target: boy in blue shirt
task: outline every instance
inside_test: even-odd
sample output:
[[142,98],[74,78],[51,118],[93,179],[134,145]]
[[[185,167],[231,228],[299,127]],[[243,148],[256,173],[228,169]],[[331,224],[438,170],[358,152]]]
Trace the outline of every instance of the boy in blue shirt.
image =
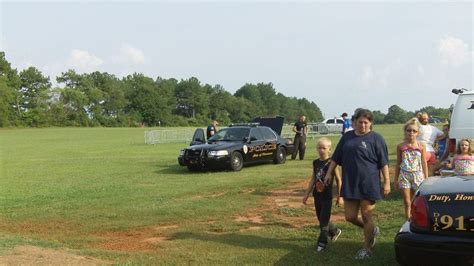
[[348,114],[344,112],[341,116],[344,122],[343,123],[342,133],[341,131],[342,135],[343,134],[352,129],[352,119],[347,118],[348,116]]

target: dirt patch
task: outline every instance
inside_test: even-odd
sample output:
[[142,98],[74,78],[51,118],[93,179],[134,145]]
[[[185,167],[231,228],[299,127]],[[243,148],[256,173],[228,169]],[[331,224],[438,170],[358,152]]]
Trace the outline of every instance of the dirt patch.
[[260,230],[264,227],[258,226],[251,226],[249,227],[240,229],[239,232],[243,232],[254,231]]
[[[303,197],[309,180],[302,180],[302,181],[295,183],[284,189],[278,190],[270,191],[268,196],[264,198],[263,203],[264,206],[257,211],[252,209],[251,213],[261,213],[266,212],[270,214],[273,220],[289,227],[298,228],[309,226],[317,225],[317,220],[315,216],[313,197],[309,197],[306,206],[302,202]],[[343,208],[333,206],[331,221],[336,222],[344,221],[345,220]]]
[[257,215],[249,215],[247,216],[238,216],[235,220],[235,221],[240,222],[247,222],[259,224],[263,223],[263,218],[261,216]]
[[179,226],[177,225],[160,225],[162,226],[158,226],[154,227],[155,230],[160,231],[166,230],[179,228]]
[[240,193],[248,193],[246,194],[251,193],[252,193],[256,191],[256,189],[252,188],[248,189],[244,189],[239,192]]
[[168,237],[154,237],[146,239],[143,241],[149,243],[154,244],[160,243],[162,242],[172,240],[172,238]]
[[69,221],[61,220],[48,220],[47,222],[35,221],[9,222],[4,220],[0,220],[0,231],[12,233],[16,234],[29,235],[35,235],[39,236],[44,239],[56,239],[65,237],[70,236],[77,236],[82,228],[82,225],[74,224]]
[[46,248],[42,248],[34,246],[17,246],[8,254],[0,257],[0,264],[3,265],[103,265],[112,264],[113,262],[102,260],[87,256],[79,256],[67,250],[57,250]]
[[[316,225],[318,224],[315,214],[313,197],[309,197],[306,206],[302,202],[303,196],[307,187],[309,180],[303,180],[289,186],[285,189],[270,191],[268,196],[263,201],[263,206],[258,210],[251,210],[250,213],[259,213],[268,212],[271,214],[272,220],[280,221],[290,227],[300,228],[305,226]],[[332,222],[345,222],[344,207],[338,207],[333,204],[331,219]],[[389,172],[391,177],[393,177],[395,166],[389,166]]]
[[211,195],[210,197],[213,198],[225,196],[227,193],[228,192],[223,192],[219,193],[216,193]]
[[136,229],[128,231],[124,231],[108,232],[97,233],[96,236],[102,239],[98,244],[94,245],[95,248],[103,249],[105,250],[122,251],[150,252],[157,249],[155,244],[170,240],[172,239],[162,234],[158,230],[163,230],[163,227],[155,227]]

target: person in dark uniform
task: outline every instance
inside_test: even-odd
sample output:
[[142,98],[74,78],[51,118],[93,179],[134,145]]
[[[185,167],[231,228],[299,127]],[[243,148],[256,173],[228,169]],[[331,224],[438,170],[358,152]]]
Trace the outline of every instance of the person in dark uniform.
[[304,159],[306,144],[306,138],[308,129],[306,121],[306,118],[303,114],[299,119],[294,125],[292,130],[295,132],[294,143],[295,148],[291,157],[292,160],[296,159],[296,157],[299,151],[299,159],[302,160]]
[[208,139],[214,135],[218,130],[217,131],[217,127],[219,124],[215,119],[213,122],[212,120],[211,126],[210,124],[207,128],[206,135],[207,133],[207,139]]

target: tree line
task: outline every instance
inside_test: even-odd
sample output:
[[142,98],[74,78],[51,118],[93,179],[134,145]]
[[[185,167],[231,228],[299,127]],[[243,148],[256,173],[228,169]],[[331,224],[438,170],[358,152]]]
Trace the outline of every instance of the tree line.
[[[31,66],[19,72],[6,60],[4,52],[0,52],[0,127],[27,127],[70,126],[85,127],[102,126],[106,127],[165,126],[199,126],[208,124],[212,120],[217,120],[224,124],[239,122],[248,122],[254,117],[280,115],[288,122],[295,121],[299,115],[304,114],[308,121],[317,122],[324,120],[321,111],[315,103],[304,98],[288,97],[276,91],[272,83],[245,84],[232,95],[220,85],[203,84],[195,77],[178,81],[174,78],[166,79],[159,77],[155,79],[136,73],[120,78],[105,72],[96,72],[80,74],[71,69],[56,78],[57,86],[53,86],[50,79],[35,67]],[[379,111],[374,111],[376,123],[403,123],[413,114],[395,105],[390,107],[386,115]],[[449,114],[448,109],[425,107],[435,114],[446,118]]]

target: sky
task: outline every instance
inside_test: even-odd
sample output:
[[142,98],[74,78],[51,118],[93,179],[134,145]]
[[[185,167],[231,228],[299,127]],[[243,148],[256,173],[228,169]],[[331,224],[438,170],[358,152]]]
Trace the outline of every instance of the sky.
[[449,107],[456,99],[450,91],[454,88],[474,89],[473,68],[473,23],[474,3],[470,1],[229,1],[106,1],[0,1],[0,51],[4,51],[9,62],[20,71],[33,65],[54,81],[57,76],[69,69],[82,73],[97,71],[106,72],[122,77],[137,72],[152,77],[184,79],[196,77],[204,84],[221,85],[232,94],[247,83],[272,83],[276,91],[290,97],[306,98],[316,103],[326,117],[338,116],[343,112],[352,113],[358,106],[387,113],[389,107],[395,104],[408,111],[414,111],[426,106]]

